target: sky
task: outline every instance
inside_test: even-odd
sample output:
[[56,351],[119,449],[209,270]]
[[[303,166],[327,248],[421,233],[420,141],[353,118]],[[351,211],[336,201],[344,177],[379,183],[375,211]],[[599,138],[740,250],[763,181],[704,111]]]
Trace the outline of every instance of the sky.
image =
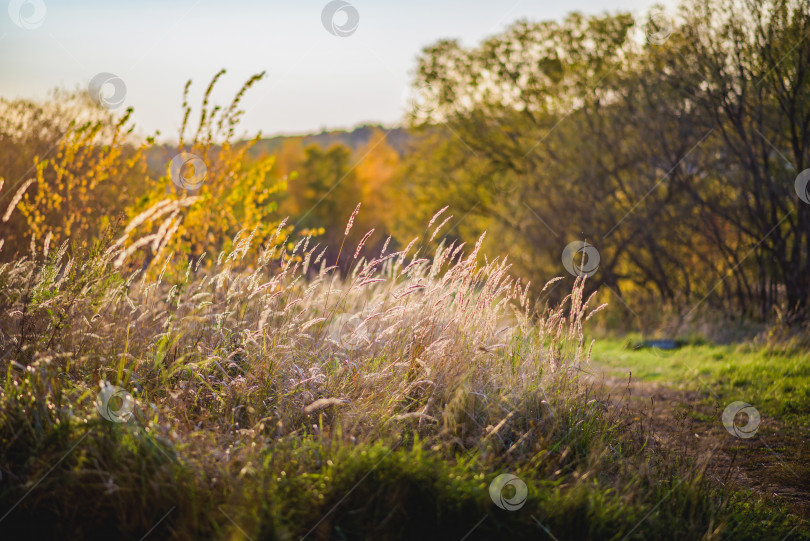
[[573,10],[589,14],[622,11],[643,15],[655,2],[647,0],[570,0],[566,2],[543,0],[466,0],[392,2],[380,0],[229,0],[1,0],[9,9],[0,9],[0,97],[44,99],[53,88],[88,88],[92,80],[116,78],[103,91],[119,105],[117,112],[133,106],[139,134],[145,135],[160,131],[162,139],[175,139],[181,122],[183,87],[192,78],[191,104],[197,107],[210,78],[222,68],[229,70],[213,96],[217,103],[227,104],[244,81],[253,74],[266,70],[267,75],[243,100],[244,119],[240,127],[245,134],[289,134],[348,128],[364,123],[398,124],[405,111],[407,94],[421,49],[441,39],[454,38],[469,47],[520,19],[557,21]]

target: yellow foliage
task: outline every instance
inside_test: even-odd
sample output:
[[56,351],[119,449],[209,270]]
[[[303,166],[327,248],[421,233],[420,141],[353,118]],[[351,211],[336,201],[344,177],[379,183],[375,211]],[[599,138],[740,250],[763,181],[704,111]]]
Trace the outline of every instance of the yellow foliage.
[[[166,156],[166,171],[163,176],[149,180],[149,196],[128,210],[133,221],[147,210],[161,206],[164,210],[170,208],[166,201],[186,201],[180,206],[172,207],[170,212],[156,212],[127,233],[129,243],[145,235],[156,235],[146,260],[161,257],[164,252],[182,253],[188,259],[200,257],[204,253],[214,255],[220,251],[235,248],[234,241],[238,236],[242,242],[282,245],[291,231],[291,227],[281,227],[278,215],[278,198],[287,188],[286,179],[277,179],[271,174],[276,159],[271,156],[252,161],[247,153],[258,140],[259,136],[246,143],[232,143],[235,127],[239,118],[238,104],[244,92],[264,75],[257,75],[248,80],[227,109],[208,105],[211,91],[224,70],[214,77],[205,94],[198,128],[192,140],[186,145],[184,135],[191,109],[184,99],[185,114],[179,146],[180,151],[201,158],[205,165],[205,175],[198,189],[187,189],[172,176],[171,165],[172,156]],[[239,233],[247,231],[249,236],[243,237]],[[216,258],[208,258],[209,263]]]

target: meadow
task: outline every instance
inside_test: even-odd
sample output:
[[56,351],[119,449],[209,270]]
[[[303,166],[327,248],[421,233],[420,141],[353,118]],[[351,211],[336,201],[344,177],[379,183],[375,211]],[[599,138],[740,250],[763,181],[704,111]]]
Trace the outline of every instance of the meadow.
[[[0,415],[3,531],[14,536],[88,538],[259,539],[442,538],[542,537],[561,539],[800,539],[807,535],[794,511],[742,486],[712,482],[706,456],[685,456],[655,438],[653,427],[635,422],[629,409],[614,405],[597,383],[583,376],[590,367],[592,344],[583,338],[588,319],[601,309],[582,296],[582,279],[561,304],[539,315],[528,313],[527,288],[511,277],[503,259],[477,264],[479,246],[449,245],[428,258],[412,248],[375,254],[355,246],[351,271],[342,276],[307,241],[263,251],[245,231],[206,268],[199,259],[161,267],[157,273],[124,272],[114,264],[122,251],[110,237],[71,257],[66,246],[45,247],[0,268],[0,301],[4,363]],[[500,486],[499,499],[490,494],[492,481],[503,472],[515,475],[525,485]],[[594,351],[615,354],[616,345]]]
[[[473,46],[445,38],[421,50],[413,77],[410,109],[400,125],[267,138],[238,132],[246,93],[265,82],[265,71],[249,77],[228,103],[221,100],[222,69],[200,90],[189,80],[183,91],[180,130],[175,138],[138,131],[133,110],[101,93],[105,81],[126,95],[124,80],[104,71],[84,90],[57,89],[45,99],[0,99],[0,539],[347,540],[351,539],[810,540],[807,444],[810,439],[810,92],[810,9],[802,0],[685,0],[674,18],[655,7],[644,20],[630,13],[571,14],[557,21],[515,21]],[[357,20],[347,30],[325,15],[351,4],[328,2],[320,19],[330,39],[352,39]]]

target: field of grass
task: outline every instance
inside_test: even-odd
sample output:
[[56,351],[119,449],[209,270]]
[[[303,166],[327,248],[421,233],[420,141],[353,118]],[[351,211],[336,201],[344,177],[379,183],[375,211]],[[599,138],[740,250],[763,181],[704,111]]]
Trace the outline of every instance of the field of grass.
[[[809,539],[808,531],[788,509],[757,494],[717,484],[704,475],[706,462],[657,444],[648,431],[611,404],[578,368],[589,356],[582,328],[592,312],[578,282],[565,302],[539,319],[527,317],[527,291],[497,259],[482,267],[476,263],[478,248],[448,247],[426,259],[408,251],[364,255],[360,245],[347,274],[340,275],[305,241],[290,249],[261,250],[247,234],[207,266],[201,259],[135,272],[115,265],[119,249],[110,240],[74,257],[47,248],[0,268],[0,375],[0,530],[5,538],[258,539]],[[507,484],[494,481],[504,473],[516,476]]]
[[670,387],[700,391],[709,399],[725,402],[740,400],[753,404],[765,415],[776,417],[790,424],[810,425],[810,350],[800,347],[754,344],[750,342],[728,345],[716,345],[700,341],[686,344],[678,349],[636,348],[643,340],[632,336],[624,339],[598,339],[593,349],[593,361],[616,377],[627,377],[630,371],[633,378],[663,383]]

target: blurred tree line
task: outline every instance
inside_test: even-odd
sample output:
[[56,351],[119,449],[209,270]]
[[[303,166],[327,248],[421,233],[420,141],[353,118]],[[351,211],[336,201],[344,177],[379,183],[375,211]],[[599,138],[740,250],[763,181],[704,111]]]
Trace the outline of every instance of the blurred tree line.
[[[274,175],[287,179],[287,190],[280,200],[280,214],[290,217],[295,229],[317,230],[317,237],[312,241],[326,247],[325,258],[329,265],[339,263],[345,271],[353,259],[355,248],[369,231],[373,231],[364,244],[364,255],[380,250],[392,230],[395,204],[404,203],[397,200],[394,183],[399,170],[400,154],[389,144],[386,132],[381,128],[373,128],[366,142],[354,148],[342,143],[334,143],[325,147],[313,142],[307,144],[299,137],[285,138],[271,154],[275,159]],[[362,206],[348,235],[344,235],[347,222],[359,201]],[[347,246],[341,251],[341,245]]]
[[561,22],[521,22],[469,49],[452,40],[438,42],[422,51],[415,86],[422,98],[410,121],[420,140],[402,164],[401,182],[411,201],[400,218],[401,227],[414,232],[445,202],[467,216],[454,235],[468,241],[487,228],[490,252],[509,250],[516,271],[535,281],[564,273],[560,258],[564,247],[573,240],[584,240],[599,249],[601,264],[588,287],[607,286],[638,312],[666,304],[679,307],[682,317],[706,303],[732,316],[771,318],[778,312],[789,322],[805,319],[810,288],[810,206],[800,199],[793,183],[810,164],[810,4],[802,0],[690,0],[668,19],[655,10],[647,21],[636,21],[628,14],[587,17],[574,13]]

